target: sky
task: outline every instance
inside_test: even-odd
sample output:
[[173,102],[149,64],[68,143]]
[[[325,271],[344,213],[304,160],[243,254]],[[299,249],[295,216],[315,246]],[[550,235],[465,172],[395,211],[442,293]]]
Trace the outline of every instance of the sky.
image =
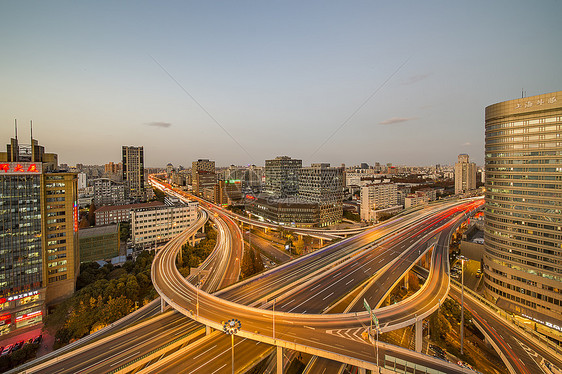
[[466,153],[480,166],[484,160],[484,108],[494,103],[521,97],[523,89],[528,96],[562,90],[562,1],[246,1],[4,1],[0,7],[0,148],[14,136],[14,119],[18,119],[20,143],[29,143],[29,123],[32,119],[34,137],[50,152],[58,153],[60,163],[101,164],[120,161],[122,145],[144,146],[145,166],[190,165],[193,160],[205,157],[216,161],[217,166],[263,164],[265,160],[284,155],[302,159],[305,165],[315,162],[352,165],[377,162],[410,165],[454,164],[459,153]]

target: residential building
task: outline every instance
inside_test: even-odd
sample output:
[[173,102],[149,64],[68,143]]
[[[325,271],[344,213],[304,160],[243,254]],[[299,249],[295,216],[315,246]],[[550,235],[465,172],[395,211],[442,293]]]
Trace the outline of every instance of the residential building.
[[299,190],[299,174],[302,168],[302,160],[294,159],[287,156],[279,156],[272,160],[265,160],[265,181],[264,192],[273,196],[280,197],[295,196]]
[[361,187],[360,196],[361,201],[360,210],[360,216],[362,221],[377,221],[377,211],[388,208],[397,206],[397,186],[393,183],[374,183],[376,184],[371,184]]
[[156,200],[148,203],[128,204],[124,205],[108,206],[103,206],[95,210],[95,219],[96,225],[106,225],[114,223],[126,222],[131,220],[131,209],[160,206],[164,204]]
[[502,102],[485,107],[485,172],[486,178],[484,282],[488,293],[501,308],[562,332],[562,209],[562,91]]
[[476,189],[476,167],[475,163],[469,161],[469,154],[460,154],[458,157],[458,161],[455,165],[455,194],[460,194],[468,192],[472,190]]
[[125,197],[125,187],[123,183],[116,182],[108,178],[98,178],[92,181],[93,189],[93,202],[96,207],[100,207],[106,205],[124,205],[127,201]]
[[340,167],[330,167],[330,163],[319,163],[301,169],[298,181],[298,197],[304,200],[317,203],[319,206],[319,226],[326,226],[341,222],[343,214],[343,189],[344,181],[343,172],[344,168]]
[[141,201],[146,199],[144,188],[144,183],[145,179],[144,172],[144,154],[143,147],[127,146],[122,146],[123,181],[125,184],[126,192],[126,198]]
[[131,229],[133,245],[139,248],[148,248],[153,247],[158,244],[169,240],[188,228],[197,218],[198,203],[192,201],[188,203],[177,203],[150,207],[136,208],[131,210]]
[[111,225],[83,228],[79,230],[79,240],[80,262],[88,262],[102,260],[108,260],[119,255],[120,242],[119,231],[119,224],[111,224]]

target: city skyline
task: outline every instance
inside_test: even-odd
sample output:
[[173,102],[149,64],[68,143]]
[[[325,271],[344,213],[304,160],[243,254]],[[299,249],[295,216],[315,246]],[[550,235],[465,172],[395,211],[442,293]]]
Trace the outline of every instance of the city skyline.
[[562,26],[556,20],[562,9],[561,3],[550,3],[468,4],[411,3],[402,5],[353,3],[285,4],[224,3],[202,4],[74,4],[8,3],[0,16],[5,58],[0,62],[4,80],[0,91],[1,135],[5,140],[14,136],[13,121],[18,119],[20,143],[29,137],[29,120],[34,120],[34,136],[60,155],[60,163],[102,164],[120,159],[121,145],[145,146],[147,166],[180,165],[202,157],[214,159],[218,165],[263,164],[263,160],[286,154],[303,160],[304,165],[319,162],[352,165],[362,162],[424,165],[453,163],[459,153],[468,153],[478,166],[484,163],[484,108],[491,103],[527,96],[560,90],[562,78],[555,74],[562,52],[556,47]]

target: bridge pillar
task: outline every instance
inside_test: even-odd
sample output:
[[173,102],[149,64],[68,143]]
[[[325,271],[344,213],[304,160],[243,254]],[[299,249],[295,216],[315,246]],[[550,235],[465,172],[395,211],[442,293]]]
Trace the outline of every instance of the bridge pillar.
[[409,273],[410,275],[409,271],[404,277],[404,286],[407,290],[409,287]]
[[415,351],[419,353],[420,352],[422,351],[423,335],[423,319],[421,319],[415,322]]
[[164,299],[162,297],[161,299],[161,305],[160,312],[163,313],[166,307],[166,303]]
[[212,331],[212,328],[209,326],[205,326],[205,331],[206,335],[210,335]]
[[429,251],[427,251],[425,256],[426,258],[426,266],[427,264],[426,268],[429,269],[430,269],[431,257],[431,250]]
[[277,374],[283,374],[283,347],[279,346],[277,346],[276,348],[276,352],[277,366],[276,364],[277,370]]
[[323,242],[324,242],[322,238],[320,238],[320,247],[323,247]]
[[366,369],[364,368],[358,368],[358,374],[366,374]]

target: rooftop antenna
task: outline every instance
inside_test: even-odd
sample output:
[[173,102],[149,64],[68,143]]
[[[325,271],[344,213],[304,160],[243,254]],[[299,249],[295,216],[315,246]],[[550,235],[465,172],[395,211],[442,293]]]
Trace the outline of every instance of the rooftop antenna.
[[15,121],[15,138],[17,142],[17,119],[13,120]]
[[33,131],[32,120],[30,120],[31,137],[31,144],[33,144]]

